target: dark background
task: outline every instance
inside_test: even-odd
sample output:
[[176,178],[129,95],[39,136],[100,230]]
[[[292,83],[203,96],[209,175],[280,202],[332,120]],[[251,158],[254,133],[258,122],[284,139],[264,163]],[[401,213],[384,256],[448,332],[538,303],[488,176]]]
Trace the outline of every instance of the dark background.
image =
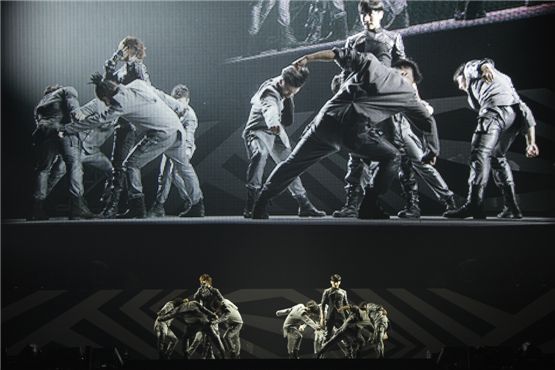
[[[105,222],[2,223],[2,341],[12,354],[27,340],[46,338],[47,347],[59,347],[67,336],[49,328],[53,323],[68,324],[68,331],[106,347],[128,348],[133,358],[149,357],[134,345],[137,338],[153,351],[152,318],[159,306],[178,289],[183,297],[194,291],[199,274],[209,272],[226,297],[253,296],[239,305],[247,318],[242,338],[249,343],[243,356],[265,358],[267,349],[284,358],[285,346],[274,310],[296,303],[300,294],[317,300],[331,273],[340,273],[354,302],[364,297],[357,289],[371,289],[388,308],[393,323],[387,357],[423,357],[427,349],[438,350],[441,345],[475,345],[458,334],[461,326],[481,338],[497,332],[487,343],[514,348],[527,339],[552,351],[554,322],[552,225],[528,223],[428,223],[392,221],[385,223],[337,224],[289,219],[277,224],[220,219],[219,223],[166,221],[161,223]],[[83,104],[93,97],[87,76],[101,67],[123,37],[129,34],[142,38],[147,46],[146,62],[154,85],[167,91],[178,82],[189,84],[200,124],[197,134],[197,151],[193,159],[204,191],[208,215],[239,215],[243,207],[246,155],[240,134],[248,114],[249,100],[261,82],[278,74],[283,67],[305,52],[299,49],[231,63],[228,59],[242,54],[248,21],[247,2],[212,2],[36,3],[2,3],[2,218],[24,218],[32,188],[33,154],[29,136],[34,128],[32,112],[46,84],[59,83],[76,86]],[[450,79],[454,70],[463,60],[492,57],[500,69],[508,74],[536,115],[541,156],[533,160],[523,159],[524,139],[518,139],[509,153],[525,215],[554,216],[553,75],[549,41],[555,18],[551,15],[404,37],[408,55],[419,62],[425,77],[419,92],[435,106],[443,151],[437,166],[458,196],[465,196],[468,171],[466,157],[476,117]],[[345,152],[323,161],[302,177],[314,203],[329,212],[342,205]],[[310,79],[297,98],[297,121],[289,131],[294,142],[329,95],[329,82],[338,69],[334,64],[315,64]],[[143,170],[147,201],[152,201],[157,167],[155,162]],[[62,183],[52,195],[51,211],[63,216],[66,191]],[[277,200],[272,211],[279,214],[295,212],[295,202],[285,194]],[[429,214],[439,213],[442,207],[423,190],[422,209]],[[491,213],[500,208],[499,193],[490,183],[487,208]],[[398,210],[400,201],[395,184],[386,199],[390,211]],[[167,205],[168,213],[177,211],[180,205],[174,193]],[[86,196],[93,206],[100,188],[97,184]],[[447,18],[454,4],[437,3]],[[98,295],[109,297],[98,306],[90,299]],[[302,355],[309,355],[311,343],[305,338]],[[137,297],[152,294],[149,300],[136,304]],[[133,308],[140,319],[129,315],[125,308]],[[60,293],[44,303],[39,297]],[[403,291],[418,299],[401,299]],[[98,315],[112,321],[95,321]],[[412,303],[426,303],[426,310]],[[432,289],[445,290],[441,297]],[[456,303],[449,294],[461,296]]]

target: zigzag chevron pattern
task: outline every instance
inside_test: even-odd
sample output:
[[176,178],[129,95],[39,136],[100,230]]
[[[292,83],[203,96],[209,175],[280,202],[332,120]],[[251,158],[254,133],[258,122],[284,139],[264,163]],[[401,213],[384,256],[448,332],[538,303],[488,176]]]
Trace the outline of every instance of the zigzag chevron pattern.
[[[492,303],[448,289],[375,289],[360,288],[348,290],[349,298],[356,303],[362,300],[380,303],[387,308],[391,322],[390,339],[386,345],[386,358],[423,358],[427,351],[438,352],[443,346],[452,345],[487,346],[515,346],[525,340],[530,340],[547,353],[555,352],[555,337],[553,332],[545,332],[545,328],[552,327],[555,320],[555,290],[551,289],[535,294],[529,294],[525,304],[519,304],[510,311],[500,309]],[[2,324],[5,331],[5,343],[9,355],[16,355],[27,343],[35,343],[42,347],[54,345],[69,347],[84,346],[125,348],[131,358],[157,358],[155,339],[152,329],[155,313],[167,301],[177,296],[185,297],[193,292],[186,289],[164,290],[158,288],[138,291],[114,290],[102,290],[91,292],[59,290],[38,290],[12,301],[2,308]],[[222,292],[240,308],[245,324],[241,335],[243,358],[275,358],[286,357],[285,344],[281,331],[283,320],[273,316],[276,310],[320,297],[322,289],[242,289]],[[307,332],[303,343],[302,356],[308,358],[312,356],[312,333]],[[173,327],[178,335],[181,331],[179,323]],[[177,357],[182,355],[178,345]]]

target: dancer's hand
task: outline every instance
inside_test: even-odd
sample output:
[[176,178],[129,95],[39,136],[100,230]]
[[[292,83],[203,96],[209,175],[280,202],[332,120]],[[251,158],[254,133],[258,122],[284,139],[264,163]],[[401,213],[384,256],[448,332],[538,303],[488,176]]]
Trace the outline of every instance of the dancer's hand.
[[294,61],[292,64],[296,68],[300,70],[300,69],[308,64],[308,60],[306,56],[304,56]]
[[529,158],[533,158],[538,156],[539,154],[539,149],[537,145],[535,144],[530,144],[532,145],[528,145],[526,149],[526,157]]
[[493,69],[491,65],[486,63],[481,66],[482,78],[488,83],[494,82],[493,81],[494,77],[493,73]]
[[74,120],[78,122],[81,122],[86,119],[86,115],[84,114],[79,110],[76,110],[71,112],[71,115]]
[[120,49],[123,61],[130,58],[129,47],[127,46],[125,46],[121,49]]
[[268,129],[270,130],[272,134],[276,135],[280,135],[279,134],[281,130],[281,126],[279,125],[275,125],[277,126],[273,126]]
[[421,101],[431,116],[434,112],[434,108],[427,102],[423,100],[421,100]]

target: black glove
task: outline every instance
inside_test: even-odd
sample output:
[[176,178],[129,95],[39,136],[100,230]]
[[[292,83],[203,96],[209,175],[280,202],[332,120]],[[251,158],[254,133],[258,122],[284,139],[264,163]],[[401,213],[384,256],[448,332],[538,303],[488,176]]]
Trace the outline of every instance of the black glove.
[[421,161],[421,162],[425,164],[429,164],[433,162],[436,157],[435,153],[429,150],[427,150],[425,154],[422,156]]
[[106,66],[114,68],[121,59],[123,56],[123,50],[119,50],[119,48],[112,56],[112,57],[105,62],[105,64]]

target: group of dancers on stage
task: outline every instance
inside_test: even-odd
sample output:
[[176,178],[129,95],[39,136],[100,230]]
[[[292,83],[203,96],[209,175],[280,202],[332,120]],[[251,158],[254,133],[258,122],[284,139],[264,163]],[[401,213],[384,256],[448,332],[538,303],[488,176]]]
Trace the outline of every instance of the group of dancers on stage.
[[[308,325],[313,331],[315,358],[321,358],[332,349],[340,349],[345,358],[359,358],[364,347],[373,347],[377,357],[384,357],[384,340],[388,340],[387,331],[389,324],[386,309],[381,305],[365,302],[356,305],[349,303],[346,291],[340,288],[341,276],[335,273],[330,279],[330,287],[323,292],[320,305],[313,300],[276,311],[276,316],[285,318],[283,326],[283,335],[287,340],[287,350],[289,358],[298,360],[304,331]],[[224,358],[239,359],[241,350],[240,334],[243,324],[243,320],[236,305],[222,296],[218,289],[212,286],[212,279],[207,273],[199,277],[200,286],[191,299],[176,298],[168,302],[158,311],[154,326],[154,331],[157,337],[159,355],[160,359],[171,359],[179,339],[171,329],[173,320],[177,319],[183,323],[182,345],[184,358]]]
[[[395,177],[399,177],[406,206],[396,215],[402,218],[420,218],[417,175],[445,206],[444,217],[484,219],[484,191],[492,171],[495,183],[502,193],[505,206],[497,216],[503,218],[523,218],[515,192],[514,178],[505,154],[515,139],[521,132],[526,138],[526,156],[530,158],[540,155],[535,139],[535,120],[528,106],[520,99],[509,77],[498,70],[491,59],[472,60],[460,65],[453,76],[454,83],[468,94],[468,102],[478,113],[478,123],[471,141],[469,187],[466,202],[458,207],[454,195],[434,166],[439,152],[439,140],[432,107],[420,98],[416,86],[422,78],[417,64],[406,56],[400,34],[382,29],[383,3],[379,0],[361,0],[358,5],[361,20],[365,30],[347,39],[345,46],[303,56],[281,71],[280,75],[263,82],[251,100],[252,107],[243,134],[249,159],[247,174],[247,198],[243,214],[245,218],[268,219],[271,200],[288,188],[298,203],[298,215],[302,217],[322,217],[326,214],[312,205],[299,178],[310,166],[341,149],[349,151],[345,206],[333,213],[334,217],[357,217],[365,219],[384,219],[389,217],[380,206],[379,197],[386,192]],[[128,188],[128,209],[121,217],[139,218],[164,215],[164,205],[173,181],[184,203],[183,217],[204,217],[204,201],[198,178],[190,161],[195,149],[194,134],[198,119],[189,104],[189,89],[184,85],[177,85],[170,96],[151,86],[144,63],[144,44],[136,37],[126,37],[105,65],[105,74],[91,76],[97,98],[80,107],[75,88],[50,85],[35,110],[37,126],[34,136],[38,154],[37,181],[29,220],[47,219],[43,203],[49,192],[67,169],[71,196],[70,219],[98,217],[88,209],[83,197],[83,163],[95,165],[110,175],[104,192],[102,218],[117,217],[122,190]],[[293,149],[285,129],[293,123],[294,98],[309,77],[308,64],[316,61],[337,63],[342,71],[332,79],[333,97],[328,100],[305,130],[298,144]],[[146,211],[141,181],[141,168],[163,154],[156,199],[149,212]],[[100,152],[99,147],[116,130],[111,162]],[[278,164],[264,183],[263,175],[268,156]],[[118,61],[126,63],[116,71]],[[414,133],[411,124],[420,129]]]

